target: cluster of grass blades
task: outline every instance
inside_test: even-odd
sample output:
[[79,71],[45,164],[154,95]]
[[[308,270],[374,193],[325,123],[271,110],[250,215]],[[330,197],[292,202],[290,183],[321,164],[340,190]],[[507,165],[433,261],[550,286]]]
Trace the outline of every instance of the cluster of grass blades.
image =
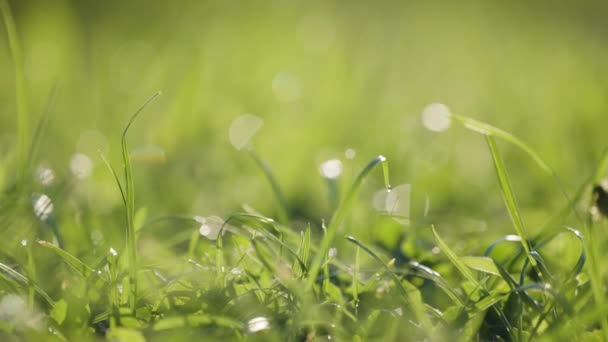
[[[603,337],[604,308],[598,304],[597,275],[593,275],[589,244],[579,230],[567,227],[549,230],[534,239],[528,236],[492,131],[484,131],[496,169],[498,181],[516,233],[497,240],[488,247],[483,256],[458,256],[433,226],[429,228],[437,246],[454,270],[449,278],[437,272],[426,259],[398,261],[386,257],[388,253],[346,234],[351,230],[345,223],[362,184],[376,166],[382,165],[386,187],[390,190],[386,157],[379,156],[373,159],[354,180],[317,243],[309,227],[301,232],[251,209],[231,215],[218,226],[216,240],[201,238],[197,228],[201,218],[185,216],[155,219],[137,224],[132,174],[125,136],[133,121],[156,94],[132,116],[121,137],[125,175],[124,182],[111,168],[122,197],[127,218],[125,248],[117,251],[112,248],[93,265],[55,244],[39,240],[34,247],[46,250],[70,267],[63,281],[70,284],[62,288],[36,283],[25,266],[0,264],[5,297],[12,293],[17,301],[22,292],[33,291],[34,303],[27,311],[40,313],[43,323],[32,325],[10,321],[0,327],[2,336],[70,340],[96,337],[122,341],[205,338],[212,339],[295,340],[374,340],[485,340],[528,341],[541,338]],[[168,261],[148,260],[137,257],[137,234],[163,222],[176,226],[186,223],[194,227],[181,237],[181,253]],[[555,269],[543,248],[568,235],[580,243],[578,260],[567,270]],[[347,250],[351,243],[353,260],[330,253],[330,246],[338,245]],[[510,246],[510,253],[497,253],[505,244]],[[268,177],[273,177],[270,169],[265,166]],[[470,125],[473,120],[459,117]],[[533,153],[526,145],[525,152]]]
[[[120,137],[124,175],[122,179],[106,161],[119,189],[126,217],[124,248],[100,247],[88,254],[64,242],[59,230],[46,218],[45,223],[56,229],[44,241],[36,231],[27,240],[8,240],[0,245],[0,340],[55,340],[60,341],[106,339],[114,341],[241,339],[267,341],[356,340],[401,340],[518,341],[569,339],[608,340],[603,276],[599,266],[599,241],[591,215],[579,212],[576,205],[588,192],[589,184],[597,183],[608,167],[608,153],[604,155],[595,173],[572,198],[567,194],[556,174],[534,150],[510,133],[469,118],[451,114],[452,119],[486,138],[505,205],[515,231],[489,245],[483,255],[458,256],[433,225],[427,231],[445,259],[431,258],[421,251],[406,260],[391,259],[390,252],[352,235],[354,222],[348,220],[364,181],[380,165],[386,187],[390,192],[389,171],[386,157],[376,156],[361,170],[339,203],[331,219],[318,238],[310,225],[300,232],[291,227],[287,202],[269,166],[252,150],[248,151],[268,179],[279,202],[278,220],[262,215],[249,207],[220,221],[191,216],[155,218],[145,222],[145,210],[136,210],[133,175],[127,143],[127,133],[138,115],[159,94],[155,94],[130,118]],[[534,238],[529,235],[497,143],[497,137],[517,147],[531,157],[561,188],[568,204]],[[43,116],[31,140],[20,51],[15,26],[6,0],[0,0],[0,5],[16,67],[18,143],[16,187],[3,192],[1,203],[18,202],[31,192],[27,178],[47,115]],[[172,238],[154,249],[162,256],[146,255],[137,240],[158,225],[168,225]],[[24,224],[21,216],[39,217],[21,207],[0,206],[0,224],[14,228]],[[578,256],[571,265],[564,265],[550,253],[552,245],[568,240]],[[558,225],[568,215],[576,216],[581,230]],[[200,237],[201,223],[208,230],[215,230],[213,237]],[[332,251],[332,246],[340,247],[340,256]]]

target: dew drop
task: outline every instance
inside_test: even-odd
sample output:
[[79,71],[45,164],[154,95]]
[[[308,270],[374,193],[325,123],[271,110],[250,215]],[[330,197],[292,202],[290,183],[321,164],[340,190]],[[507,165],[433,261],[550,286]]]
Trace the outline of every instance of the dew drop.
[[33,207],[35,215],[41,220],[45,222],[53,212],[54,208],[53,204],[51,200],[47,195],[43,194],[35,194],[33,201]]
[[254,333],[265,330],[270,329],[270,324],[267,318],[265,317],[260,316],[252,319],[248,321],[247,326],[248,326],[248,330],[250,333]]

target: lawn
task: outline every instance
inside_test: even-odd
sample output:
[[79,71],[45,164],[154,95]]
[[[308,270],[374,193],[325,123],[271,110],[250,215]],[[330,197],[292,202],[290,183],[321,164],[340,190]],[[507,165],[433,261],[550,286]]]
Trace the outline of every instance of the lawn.
[[608,46],[605,2],[381,1],[139,1],[0,0],[0,249],[0,341],[79,341],[83,340],[144,341],[183,340],[338,341],[499,341],[608,340],[606,217],[608,213],[608,150],[604,132],[608,124]]

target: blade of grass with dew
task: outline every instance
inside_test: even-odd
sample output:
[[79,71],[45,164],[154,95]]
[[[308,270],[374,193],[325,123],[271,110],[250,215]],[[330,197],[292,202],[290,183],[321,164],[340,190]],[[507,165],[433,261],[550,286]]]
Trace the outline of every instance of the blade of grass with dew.
[[27,277],[16,271],[10,267],[0,262],[0,273],[5,279],[9,281],[13,280],[18,284],[23,287],[27,287],[31,284],[36,293],[42,297],[48,303],[51,308],[54,306],[54,302],[51,298],[46,292]]
[[139,115],[148,104],[162,93],[159,91],[151,97],[132,115],[123,132],[121,142],[125,181],[125,195],[127,228],[126,233],[126,246],[128,259],[129,281],[130,288],[129,303],[129,308],[133,314],[135,311],[135,304],[137,293],[137,263],[136,240],[134,221],[135,201],[133,175],[127,144],[127,134],[132,124]]
[[258,166],[263,172],[266,178],[269,182],[271,186],[279,205],[279,222],[285,224],[289,224],[289,209],[284,195],[275,176],[274,175],[269,165],[258,156],[253,149],[249,149],[248,153]]
[[[384,168],[388,168],[385,156],[379,155],[370,162],[367,165],[359,174],[351,186],[346,196],[342,201],[339,207],[334,215],[328,228],[321,241],[319,250],[312,262],[309,272],[309,276],[307,280],[305,290],[308,291],[312,288],[321,269],[322,261],[325,257],[330,246],[334,239],[338,229],[346,214],[350,209],[358,191],[363,181],[367,176],[378,164],[382,164]],[[388,171],[384,171],[384,175],[388,178]],[[388,187],[388,179],[385,179],[387,187]]]
[[16,108],[17,112],[17,133],[18,139],[17,143],[18,165],[17,184],[20,189],[24,184],[27,171],[26,170],[28,145],[29,123],[29,115],[28,113],[24,71],[24,64],[22,51],[15,23],[8,0],[0,0],[0,11],[2,15],[9,42],[9,49],[13,60],[15,75]]
[[90,276],[94,271],[93,269],[68,252],[58,247],[53,244],[46,241],[40,240],[36,240],[37,244],[46,248],[50,250],[62,259],[76,271],[77,273],[86,278]]
[[[414,286],[399,278],[377,254],[364,244],[352,236],[346,236],[346,239],[350,242],[356,245],[362,249],[384,268],[392,279],[400,293],[409,305],[411,305],[411,309],[419,323],[423,327],[424,331],[428,332],[432,331],[432,325],[425,312],[425,310],[419,290]],[[409,290],[404,287],[403,282],[406,282],[410,288]]]
[[511,219],[517,233],[521,238],[521,243],[533,267],[536,267],[536,261],[530,254],[531,251],[525,230],[523,221],[514,195],[504,163],[498,149],[494,138],[490,135],[486,135],[486,139],[491,153],[495,168],[501,190],[501,193]]

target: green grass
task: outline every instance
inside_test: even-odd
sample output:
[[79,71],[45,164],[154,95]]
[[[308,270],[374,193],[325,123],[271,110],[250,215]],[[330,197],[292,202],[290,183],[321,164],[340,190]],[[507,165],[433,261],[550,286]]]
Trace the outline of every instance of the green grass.
[[[189,3],[184,11],[151,1],[143,17],[136,2],[109,1],[109,12],[100,15],[93,4],[60,3],[51,8],[40,3],[0,1],[6,50],[0,50],[0,71],[11,76],[1,79],[0,199],[0,341],[162,341],[166,340],[337,341],[607,341],[605,218],[592,214],[592,188],[607,175],[608,155],[604,142],[605,86],[592,75],[603,70],[606,47],[581,38],[603,33],[576,12],[549,6],[547,17],[537,17],[512,5],[487,5],[519,23],[499,30],[502,18],[473,6],[420,4],[340,5],[339,11],[324,3],[263,5],[238,8]],[[455,127],[436,135],[419,124],[422,107],[438,97],[454,100],[458,112],[479,113],[479,119],[447,113]],[[252,110],[265,126],[238,152],[230,146],[226,134],[234,117]],[[37,50],[52,64],[53,50],[62,56],[57,75],[44,74]],[[506,41],[509,63],[494,54],[495,40],[511,34],[523,40]],[[317,166],[330,159],[340,159],[337,177],[319,176]],[[530,47],[547,59],[528,69]],[[124,114],[160,86],[166,95],[153,94],[129,117]],[[522,108],[516,93],[535,93],[524,98],[534,110]],[[580,85],[581,89],[550,90],[568,82]],[[412,185],[408,199],[398,190],[404,181]],[[261,24],[256,10],[270,10]],[[564,40],[581,48],[562,50]],[[120,14],[134,13],[128,24]],[[568,115],[581,108],[578,120]],[[391,211],[407,206],[408,214]],[[41,177],[51,170],[54,180]]]

